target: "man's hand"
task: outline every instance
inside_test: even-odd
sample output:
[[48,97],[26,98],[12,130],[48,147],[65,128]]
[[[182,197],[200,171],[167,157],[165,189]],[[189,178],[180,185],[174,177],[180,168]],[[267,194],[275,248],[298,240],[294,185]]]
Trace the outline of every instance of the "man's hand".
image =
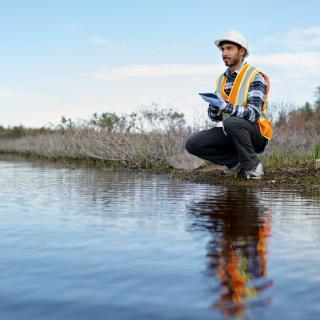
[[209,104],[208,113],[209,118],[213,121],[215,122],[219,122],[223,120],[222,117],[222,111],[217,107],[211,104]]
[[222,113],[228,104],[225,100],[223,100],[220,94],[217,93],[215,94],[217,98],[211,98],[211,105],[219,109],[220,113],[221,111]]

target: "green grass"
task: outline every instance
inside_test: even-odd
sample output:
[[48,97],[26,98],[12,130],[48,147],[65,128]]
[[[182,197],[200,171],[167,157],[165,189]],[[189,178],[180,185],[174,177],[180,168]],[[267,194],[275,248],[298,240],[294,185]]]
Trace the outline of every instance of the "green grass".
[[[275,149],[271,154],[267,155],[261,155],[260,157],[262,162],[268,167],[292,166],[313,164],[314,162],[315,156],[315,152],[317,151],[300,153],[295,150],[291,150],[283,151],[279,149]],[[320,144],[316,147],[318,147],[317,152],[320,152]]]
[[314,161],[316,159],[320,159],[320,139],[314,144],[313,149],[313,157]]

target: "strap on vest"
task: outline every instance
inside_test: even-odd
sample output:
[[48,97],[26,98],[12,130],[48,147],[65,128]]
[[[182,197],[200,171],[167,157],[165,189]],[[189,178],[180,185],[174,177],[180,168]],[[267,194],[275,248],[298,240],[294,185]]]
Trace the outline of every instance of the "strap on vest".
[[[245,64],[241,69],[237,75],[230,92],[229,97],[224,90],[227,78],[224,74],[220,75],[216,83],[216,92],[221,94],[222,98],[234,105],[241,105],[246,107],[247,105],[249,88],[255,76],[260,72],[267,82],[267,89],[265,101],[261,111],[262,115],[266,114],[266,109],[268,101],[268,96],[270,84],[268,76],[261,72],[257,69],[249,64]],[[271,140],[272,136],[272,124],[267,118],[261,117],[258,122],[262,136],[263,136],[269,140]]]

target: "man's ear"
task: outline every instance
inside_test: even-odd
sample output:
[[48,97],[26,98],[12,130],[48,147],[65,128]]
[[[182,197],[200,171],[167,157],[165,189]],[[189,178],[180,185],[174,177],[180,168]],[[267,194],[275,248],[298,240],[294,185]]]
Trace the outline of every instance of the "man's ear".
[[240,53],[243,57],[244,58],[246,51],[246,49],[242,47],[238,50],[240,50]]

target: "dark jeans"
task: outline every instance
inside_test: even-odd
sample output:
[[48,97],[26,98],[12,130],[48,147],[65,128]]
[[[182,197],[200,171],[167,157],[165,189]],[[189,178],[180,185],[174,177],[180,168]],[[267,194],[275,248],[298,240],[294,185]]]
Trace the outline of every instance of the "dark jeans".
[[231,116],[223,121],[225,131],[227,134],[226,136],[221,127],[216,127],[202,131],[190,137],[187,141],[185,147],[189,153],[206,160],[219,165],[225,165],[230,168],[234,166],[239,162],[244,170],[248,170],[254,168],[259,162],[257,154],[263,152],[268,140],[261,135],[258,123],[252,123],[242,118],[234,116]]

